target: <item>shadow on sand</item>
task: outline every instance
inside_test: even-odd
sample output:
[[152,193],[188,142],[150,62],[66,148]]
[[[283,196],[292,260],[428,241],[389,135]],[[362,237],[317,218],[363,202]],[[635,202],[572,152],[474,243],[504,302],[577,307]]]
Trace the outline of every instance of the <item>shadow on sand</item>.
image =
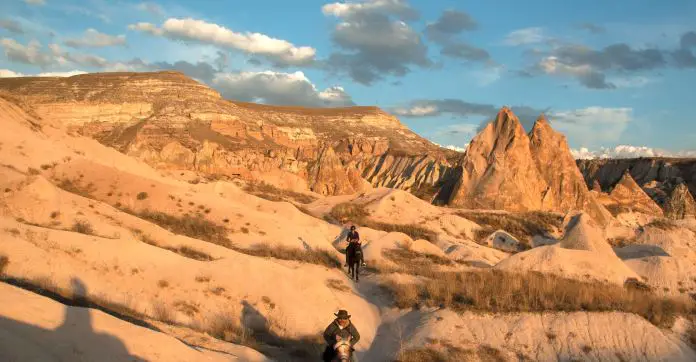
[[[90,310],[86,308],[65,306],[63,323],[59,327],[53,330],[46,329],[11,319],[0,317],[0,360],[9,362],[42,361],[131,361],[136,362],[147,361],[137,356],[131,355],[123,342],[116,337],[105,333],[98,332],[93,329]],[[71,282],[74,294],[80,296],[87,295],[85,285],[78,279],[74,278]],[[85,303],[82,297],[79,302]]]

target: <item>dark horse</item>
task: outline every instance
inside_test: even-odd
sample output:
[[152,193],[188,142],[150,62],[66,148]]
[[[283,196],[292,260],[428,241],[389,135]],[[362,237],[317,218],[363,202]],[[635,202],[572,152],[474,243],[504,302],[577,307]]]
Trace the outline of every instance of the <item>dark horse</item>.
[[360,265],[364,263],[363,257],[363,253],[362,249],[361,244],[353,242],[354,243],[350,243],[346,249],[347,260],[348,266],[348,272],[355,281],[359,281],[359,271]]

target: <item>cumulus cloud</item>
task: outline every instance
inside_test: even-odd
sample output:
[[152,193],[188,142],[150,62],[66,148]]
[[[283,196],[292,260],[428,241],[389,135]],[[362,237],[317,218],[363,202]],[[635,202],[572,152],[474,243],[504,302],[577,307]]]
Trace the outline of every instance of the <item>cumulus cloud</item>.
[[614,159],[621,158],[658,157],[688,157],[686,158],[696,157],[696,150],[686,150],[675,152],[671,152],[657,148],[654,148],[645,146],[619,145],[614,147],[601,147],[596,150],[591,150],[587,148],[571,149],[571,153],[575,159],[603,159],[610,158]]
[[478,25],[474,18],[467,13],[455,10],[445,10],[436,22],[428,24],[426,27],[425,32],[429,39],[436,41],[440,41],[448,39],[451,36],[459,34],[464,31],[469,31],[477,29]]
[[519,29],[511,32],[507,35],[503,41],[504,45],[514,46],[527,45],[531,44],[540,43],[550,39],[545,35],[543,28],[539,27],[531,27],[529,28]]
[[24,2],[30,5],[45,5],[45,0],[24,0]]
[[0,78],[21,77],[68,77],[82,74],[86,74],[86,72],[80,70],[76,70],[60,72],[44,72],[36,74],[25,74],[7,69],[0,69]]
[[696,57],[694,54],[694,49],[696,49],[696,32],[692,31],[684,33],[681,37],[680,42],[680,48],[672,52],[672,56],[678,68],[696,68]]
[[405,22],[417,18],[418,14],[405,0],[373,0],[352,3],[336,3],[324,5],[321,9],[325,15],[337,17],[341,20],[335,27],[332,34],[332,42],[341,49],[330,55],[325,64],[328,69],[338,73],[345,73],[357,82],[368,85],[387,76],[403,76],[410,72],[412,67],[424,67],[432,64],[427,55],[427,47],[419,35]]
[[278,65],[284,66],[291,65],[305,65],[313,62],[316,52],[314,48],[306,46],[298,47],[288,41],[271,37],[264,34],[247,32],[243,33],[236,32],[220,25],[190,18],[181,19],[175,18],[169,18],[159,28],[153,24],[143,22],[129,25],[129,29],[148,33],[153,35],[165,37],[174,40],[214,45],[222,48],[239,50],[246,53],[265,57]]
[[77,48],[89,47],[96,48],[114,46],[122,46],[126,45],[126,39],[125,35],[120,35],[114,36],[102,33],[92,28],[86,30],[81,38],[68,39],[64,42],[68,47]]
[[581,145],[585,147],[593,147],[602,144],[617,142],[621,137],[626,128],[632,121],[632,108],[610,108],[594,106],[580,109],[556,111],[548,114],[554,128],[568,136],[572,143]]
[[403,0],[367,0],[367,1],[347,3],[335,3],[327,4],[322,7],[322,12],[326,15],[330,15],[341,18],[359,17],[368,14],[379,12],[393,14],[404,20],[416,20],[419,16],[418,12],[409,5],[407,1]]
[[30,41],[27,45],[19,43],[13,39],[3,38],[0,42],[8,59],[14,62],[33,65],[43,68],[55,67],[78,66],[102,68],[106,67],[110,63],[105,59],[97,55],[78,53],[72,53],[64,51],[58,44],[49,44],[48,50],[44,50],[39,42],[35,40]]
[[320,91],[302,72],[286,73],[270,71],[260,72],[220,73],[215,75],[212,84],[226,98],[244,101],[283,105],[295,105],[313,107],[323,107],[346,106],[354,105],[352,99],[342,87],[335,86]]
[[443,99],[439,100],[435,99],[412,100],[407,106],[394,108],[392,111],[395,115],[400,116],[413,118],[432,117],[448,114],[463,117],[468,117],[474,115],[480,115],[489,116],[493,114],[497,111],[496,107],[490,104],[486,104],[472,103],[457,99]]
[[4,29],[12,33],[17,34],[22,34],[24,33],[24,29],[20,23],[14,20],[10,19],[0,19],[0,29]]
[[13,39],[8,38],[0,39],[0,44],[3,48],[6,56],[10,61],[44,67],[55,64],[65,63],[68,61],[61,56],[50,52],[44,52],[41,45],[38,41],[34,40],[31,41],[26,45],[19,43]]

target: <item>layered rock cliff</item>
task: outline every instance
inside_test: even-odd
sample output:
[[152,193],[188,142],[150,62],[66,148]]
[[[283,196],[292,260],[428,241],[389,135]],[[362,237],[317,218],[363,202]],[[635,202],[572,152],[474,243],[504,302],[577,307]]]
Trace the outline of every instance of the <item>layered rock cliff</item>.
[[458,153],[439,147],[416,135],[392,116],[375,107],[354,107],[330,109],[272,106],[224,100],[217,92],[177,72],[113,73],[88,74],[64,78],[8,78],[0,80],[0,90],[10,93],[32,107],[40,117],[58,121],[68,129],[94,138],[129,155],[139,158],[158,168],[195,170],[208,175],[236,177],[279,184],[283,187],[306,189],[329,195],[350,193],[365,187],[363,178],[376,186],[387,186],[404,189],[434,190],[436,184],[449,167],[449,161]]
[[666,201],[664,207],[666,217],[673,219],[683,219],[696,217],[696,202],[685,184],[681,183],[675,188],[670,196]]
[[633,159],[604,159],[578,160],[577,164],[584,177],[587,184],[592,185],[596,180],[604,191],[609,190],[620,181],[627,169],[631,176],[658,204],[663,205],[666,199],[679,184],[685,183],[692,195],[696,195],[696,159],[676,158],[637,158]]

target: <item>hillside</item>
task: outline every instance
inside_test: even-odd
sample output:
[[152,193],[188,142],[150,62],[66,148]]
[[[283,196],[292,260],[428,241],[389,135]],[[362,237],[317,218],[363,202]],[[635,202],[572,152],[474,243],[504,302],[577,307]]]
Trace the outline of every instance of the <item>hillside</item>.
[[[442,177],[427,167],[430,154],[394,155],[390,144],[408,143],[448,158],[450,154],[409,133],[392,117],[375,108],[312,110],[243,104],[222,100],[213,92],[172,72],[160,79],[128,73],[45,80],[57,88],[43,88],[37,79],[7,81],[0,95],[0,305],[0,360],[223,361],[312,361],[325,346],[321,334],[339,309],[347,309],[361,335],[355,351],[360,361],[669,360],[696,361],[696,226],[691,199],[682,186],[669,203],[673,221],[632,209],[604,219],[603,199],[647,203],[644,192],[628,177],[614,196],[587,190],[568,156],[564,139],[541,118],[530,135],[524,133],[515,116],[505,108],[469,148],[482,151],[452,158]],[[285,143],[318,155],[320,161],[296,169],[267,166],[246,174],[264,180],[295,178],[322,192],[295,191],[250,183],[247,177],[213,177],[246,154],[250,160],[274,160],[270,153],[291,150]],[[415,164],[427,171],[421,180],[455,180],[456,195],[468,195],[467,189],[488,207],[509,209],[441,207],[398,188],[372,187],[381,183],[414,186],[412,173]],[[273,126],[298,130],[296,122],[329,124],[332,119],[348,131],[348,123],[387,140],[387,150],[337,137],[331,147],[318,142],[335,140],[331,129],[318,126],[292,138],[281,138]],[[359,228],[366,263],[357,282],[344,272],[345,237],[351,224]],[[376,160],[368,176],[346,173],[347,165]],[[242,125],[232,138],[212,129],[218,123]],[[248,132],[260,120],[274,132]],[[500,180],[511,183],[501,192],[491,193]],[[508,166],[513,160],[529,167],[523,171]],[[523,190],[531,180],[540,194]],[[310,130],[315,140],[299,146]],[[159,158],[178,150],[180,158]],[[545,167],[549,159],[557,160],[551,169]],[[514,147],[498,146],[505,139]]]

